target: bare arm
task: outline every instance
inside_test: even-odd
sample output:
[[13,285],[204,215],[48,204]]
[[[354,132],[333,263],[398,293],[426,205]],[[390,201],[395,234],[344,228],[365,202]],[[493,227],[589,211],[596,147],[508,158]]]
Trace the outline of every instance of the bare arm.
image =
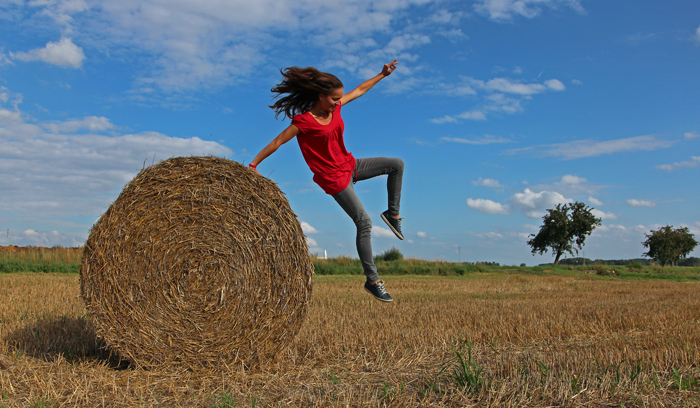
[[382,79],[391,74],[396,67],[397,63],[396,59],[392,62],[384,65],[381,73],[374,77],[366,81],[361,84],[356,88],[350,92],[344,95],[341,99],[342,105],[344,105],[358,98],[366,93],[370,89],[375,85]]
[[258,153],[251,163],[252,165],[256,166],[273,153],[282,145],[289,141],[298,134],[300,130],[296,126],[292,124],[283,131],[277,137]]

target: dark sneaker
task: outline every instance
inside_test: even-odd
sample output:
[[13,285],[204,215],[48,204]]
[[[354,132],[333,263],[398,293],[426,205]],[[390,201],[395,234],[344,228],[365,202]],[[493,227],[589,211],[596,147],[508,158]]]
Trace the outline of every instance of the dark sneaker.
[[388,210],[381,214],[381,217],[388,226],[389,226],[392,231],[400,240],[404,240],[404,237],[401,231],[401,222],[403,218],[396,219],[390,215]]
[[368,292],[378,300],[385,302],[392,302],[393,298],[389,295],[384,287],[384,282],[381,280],[374,284],[370,284],[367,280],[364,285],[365,290]]

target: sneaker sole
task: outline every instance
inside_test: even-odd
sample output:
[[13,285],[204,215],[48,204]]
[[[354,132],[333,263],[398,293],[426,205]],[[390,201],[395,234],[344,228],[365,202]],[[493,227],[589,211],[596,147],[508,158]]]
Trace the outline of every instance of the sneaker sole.
[[389,300],[383,299],[375,296],[371,291],[366,288],[363,289],[370,294],[374,298],[380,301],[385,302],[393,302],[393,299]]
[[403,235],[398,232],[391,224],[384,215],[382,212],[381,216],[382,220],[388,225],[391,230],[400,240],[404,240],[404,239]]

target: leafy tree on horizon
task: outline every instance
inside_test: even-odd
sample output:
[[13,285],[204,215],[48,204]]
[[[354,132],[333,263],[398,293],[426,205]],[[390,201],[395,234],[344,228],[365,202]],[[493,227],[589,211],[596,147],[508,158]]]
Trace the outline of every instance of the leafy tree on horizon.
[[650,249],[642,255],[657,260],[664,267],[668,262],[672,265],[677,264],[680,259],[686,257],[698,244],[687,227],[674,229],[673,226],[666,225],[655,231],[651,229],[650,234],[645,234],[647,239],[642,243],[644,247]]
[[590,235],[597,226],[601,225],[601,219],[594,216],[591,211],[593,209],[580,202],[558,204],[555,209],[547,209],[548,213],[543,217],[544,223],[537,235],[530,234],[533,238],[526,243],[532,247],[533,257],[537,252],[541,255],[551,249],[555,258],[554,264],[558,265],[561,255],[567,252],[573,255],[583,247],[586,236]]
[[404,259],[404,255],[396,247],[392,247],[391,249],[384,251],[381,255],[377,255],[374,257],[375,261],[399,261]]

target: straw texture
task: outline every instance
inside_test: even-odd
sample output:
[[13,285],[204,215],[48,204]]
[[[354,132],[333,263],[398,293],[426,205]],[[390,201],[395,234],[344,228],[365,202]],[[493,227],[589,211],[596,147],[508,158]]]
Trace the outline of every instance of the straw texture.
[[141,171],[124,189],[118,198],[93,227],[86,244],[80,271],[81,295],[98,334],[112,349],[139,366],[148,367],[175,365],[191,369],[224,368],[233,364],[251,365],[270,360],[286,348],[299,331],[307,313],[313,269],[302,229],[286,198],[276,184],[238,163],[217,157],[185,157],[163,161]]

